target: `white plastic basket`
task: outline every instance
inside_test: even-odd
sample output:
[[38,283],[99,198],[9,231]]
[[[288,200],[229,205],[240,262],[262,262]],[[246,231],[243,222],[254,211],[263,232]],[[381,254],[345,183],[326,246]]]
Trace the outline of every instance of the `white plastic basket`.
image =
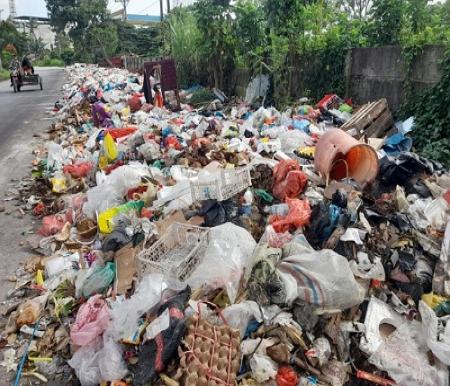
[[160,239],[147,249],[143,249],[136,257],[136,262],[139,281],[145,274],[152,273],[161,273],[170,277],[174,277],[181,281],[185,281],[194,271],[201,261],[208,245],[209,239],[209,228],[205,228],[179,223],[174,223],[168,228],[166,232]]
[[244,190],[251,185],[250,167],[248,166],[232,169],[227,169],[221,170],[218,174],[218,178],[213,181],[204,182],[204,183],[197,181],[191,181],[191,193],[193,202],[212,199],[219,201],[224,201]]

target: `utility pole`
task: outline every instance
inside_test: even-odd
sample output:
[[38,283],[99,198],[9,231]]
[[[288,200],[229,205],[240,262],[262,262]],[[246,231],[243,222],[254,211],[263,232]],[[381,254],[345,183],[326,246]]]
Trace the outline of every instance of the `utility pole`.
[[163,0],[160,0],[160,18],[162,23],[164,19],[164,16],[163,11],[164,13],[163,6]]
[[2,20],[1,17],[1,13],[5,10],[1,9],[0,10],[0,21]]
[[167,14],[169,14],[171,10],[170,0],[167,0]]

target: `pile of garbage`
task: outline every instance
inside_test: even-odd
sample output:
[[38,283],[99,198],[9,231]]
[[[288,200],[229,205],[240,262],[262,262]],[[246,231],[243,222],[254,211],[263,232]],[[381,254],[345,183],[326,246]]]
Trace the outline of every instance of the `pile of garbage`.
[[141,78],[124,70],[77,65],[68,68],[62,97],[54,107],[58,120],[48,131],[49,140],[34,152],[33,183],[21,190],[21,206],[41,220],[40,228],[28,240],[35,254],[16,271],[16,287],[7,296],[2,334],[3,367],[19,381],[26,378],[39,383],[55,379],[59,384],[104,385],[197,385],[201,386],[308,385],[448,385],[450,358],[450,175],[440,165],[411,152],[411,139],[405,133],[413,120],[398,125],[385,139],[365,136],[363,127],[350,124],[365,115],[333,94],[313,106],[304,101],[284,112],[248,104],[223,105],[221,101],[194,109],[186,103],[178,113],[145,103]]

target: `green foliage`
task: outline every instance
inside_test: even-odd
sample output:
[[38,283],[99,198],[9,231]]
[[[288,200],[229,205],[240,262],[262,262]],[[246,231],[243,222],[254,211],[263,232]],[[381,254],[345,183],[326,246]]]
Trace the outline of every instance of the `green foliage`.
[[223,89],[227,88],[234,65],[234,47],[235,41],[233,33],[233,20],[231,11],[230,0],[198,0],[194,6],[194,11],[197,21],[197,26],[202,34],[202,38],[200,42],[200,49],[204,54],[206,58],[208,73],[210,77],[209,81],[217,88]]
[[118,43],[118,37],[117,28],[110,18],[110,14],[107,8],[108,3],[107,0],[46,0],[47,7],[50,17],[50,23],[58,34],[63,35],[68,28],[68,34],[73,43],[75,53],[73,58],[78,61],[91,62],[115,54]]
[[49,56],[45,56],[44,58],[34,61],[34,66],[47,67],[64,67],[65,62],[61,59],[56,58],[52,58]]
[[0,21],[0,51],[2,55],[1,59],[4,64],[8,64],[11,58],[9,54],[4,50],[7,45],[13,45],[16,49],[18,55],[23,55],[27,52],[29,41],[29,39],[26,34],[18,31],[13,24],[8,21]]
[[118,41],[117,52],[121,54],[132,54],[145,57],[155,57],[161,55],[162,43],[161,29],[160,25],[156,26],[138,28],[120,21],[116,22],[118,37]]
[[202,50],[202,43],[203,35],[197,25],[197,20],[191,9],[181,7],[177,7],[172,12],[168,20],[168,53],[175,59],[177,66],[177,71],[180,84],[186,86],[199,83],[207,83],[207,79],[206,68],[207,68],[206,55]]
[[0,69],[0,80],[6,80],[10,78],[10,72],[8,70],[4,69]]
[[406,10],[406,5],[405,0],[374,0],[370,13],[370,21],[368,25],[368,33],[371,44],[376,46],[391,45],[395,45],[399,43],[403,17]]
[[210,90],[205,88],[200,88],[194,92],[189,102],[190,103],[195,106],[196,105],[207,102],[214,101],[215,97],[214,93]]
[[443,60],[441,64],[442,77],[440,82],[434,86],[410,98],[402,107],[399,114],[400,118],[405,119],[410,116],[415,116],[415,123],[412,135],[414,139],[414,145],[417,150],[426,157],[442,162],[448,168],[450,168],[450,91],[450,46],[448,46],[444,54]]

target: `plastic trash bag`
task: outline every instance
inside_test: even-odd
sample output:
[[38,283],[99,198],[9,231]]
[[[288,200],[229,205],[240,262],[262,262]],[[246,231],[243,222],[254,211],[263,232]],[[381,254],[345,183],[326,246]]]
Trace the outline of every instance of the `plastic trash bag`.
[[245,267],[246,267],[256,245],[255,241],[249,232],[242,228],[231,223],[227,223],[210,229],[210,241],[205,253],[202,261],[187,281],[187,283],[195,289],[205,285],[211,288],[225,288],[232,304],[235,301],[241,277]]
[[107,133],[104,138],[103,147],[108,162],[112,162],[113,161],[117,158],[118,154],[117,144],[115,142],[111,134]]
[[146,341],[139,347],[138,360],[134,373],[133,385],[146,385],[165,369],[166,365],[171,361],[176,353],[187,330],[184,314],[184,310],[192,292],[188,286],[187,288],[161,305],[157,313],[158,316],[163,314],[167,310],[169,310],[170,319],[169,328],[161,332],[153,339]]
[[70,210],[64,214],[60,214],[45,216],[42,220],[42,225],[38,232],[40,235],[48,237],[56,234],[62,230],[64,226],[67,222],[72,223],[72,211]]
[[311,209],[308,200],[291,199],[287,198],[286,201],[289,207],[289,213],[285,216],[276,215],[270,216],[268,220],[277,234],[286,232],[293,231],[308,224],[311,214]]
[[331,250],[324,249],[320,251],[313,251],[286,257],[278,265],[278,269],[293,276],[297,280],[298,286],[298,298],[307,303],[323,307],[325,309],[336,309],[343,310],[360,304],[364,298],[364,291],[356,281],[350,268],[347,259]]
[[97,267],[93,273],[84,281],[81,293],[83,297],[87,298],[95,294],[100,294],[106,292],[109,287],[115,278],[115,263],[109,262],[103,267]]
[[419,305],[419,310],[422,320],[422,332],[426,340],[426,344],[436,357],[449,367],[450,364],[450,323],[447,321],[444,329],[443,324],[436,315],[434,311],[424,302],[420,300]]
[[112,335],[115,340],[120,340],[125,337],[133,334],[138,329],[138,322],[143,314],[150,311],[162,301],[163,297],[173,295],[178,291],[182,290],[186,286],[177,281],[169,279],[161,274],[151,274],[143,277],[138,285],[134,294],[128,299],[121,302],[113,303],[111,313],[112,317],[112,321],[108,329],[107,333]]
[[98,216],[97,222],[100,232],[104,234],[109,234],[114,231],[115,225],[114,218],[123,213],[131,212],[135,212],[139,216],[144,206],[144,201],[131,201],[127,203],[116,207],[110,208],[105,211],[101,212]]
[[114,340],[110,335],[104,334],[103,339],[103,347],[99,354],[99,358],[98,362],[100,369],[102,380],[107,381],[116,381],[121,379],[125,377],[128,371],[124,360],[123,359],[123,351],[121,346],[117,343]]
[[74,353],[73,357],[67,362],[74,370],[79,381],[82,386],[96,386],[100,384],[102,380],[99,364],[99,360],[101,351],[101,338],[97,339],[89,345],[82,347]]
[[369,362],[381,370],[387,371],[390,377],[394,379],[399,385],[410,386],[448,386],[448,369],[437,360],[435,362],[435,367],[429,364],[426,348],[421,345],[422,338],[421,333],[420,323],[416,322],[405,323],[398,327],[381,345],[374,354],[369,357]]
[[139,185],[143,177],[150,177],[148,166],[134,162],[127,165],[122,166],[114,170],[108,175],[105,176],[101,183],[94,187],[88,190],[87,195],[88,200],[83,207],[83,211],[89,218],[95,218],[96,214],[101,212],[109,208],[118,206],[123,203],[123,198],[127,193],[129,189]]
[[251,300],[247,300],[243,302],[238,304],[234,304],[224,309],[222,313],[229,326],[234,329],[238,329],[242,339],[244,336],[248,325],[253,319],[261,323],[263,320],[263,316],[259,307],[257,303]]
[[82,304],[78,311],[75,321],[71,328],[70,336],[73,343],[78,346],[87,346],[105,331],[109,324],[110,320],[110,312],[106,302],[101,295],[97,295],[90,298],[86,303]]
[[274,178],[273,195],[282,201],[288,198],[294,198],[299,196],[301,192],[303,192],[308,180],[306,175],[300,170],[300,166],[296,160],[282,160],[275,166],[273,174]]
[[266,355],[255,353],[251,358],[249,362],[252,373],[252,376],[257,382],[262,383],[267,381],[270,379],[275,379],[278,369],[278,365],[270,358]]
[[63,169],[64,173],[69,174],[74,178],[79,178],[86,177],[92,169],[93,165],[89,162],[83,162],[69,165],[65,165]]

